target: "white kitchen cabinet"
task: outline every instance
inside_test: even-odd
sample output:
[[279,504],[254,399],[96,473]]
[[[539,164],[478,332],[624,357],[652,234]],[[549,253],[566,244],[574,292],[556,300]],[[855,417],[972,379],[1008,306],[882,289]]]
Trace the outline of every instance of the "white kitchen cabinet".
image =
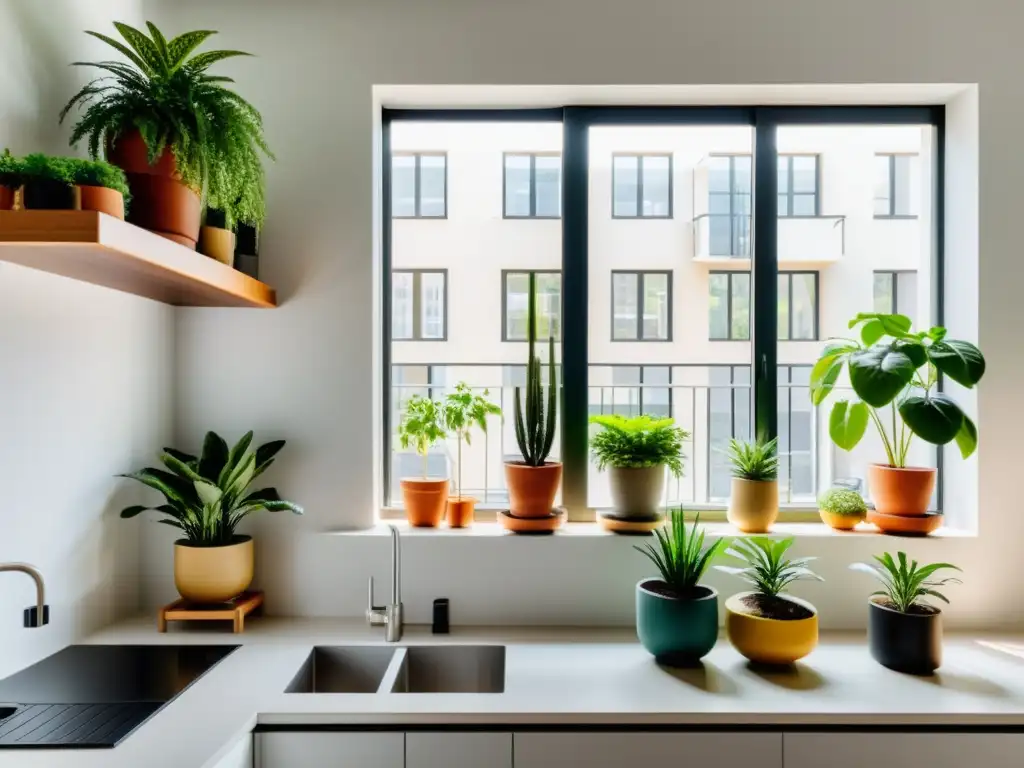
[[374,732],[370,733],[311,731],[277,731],[257,734],[257,768],[405,768],[405,734],[398,732]]
[[244,738],[241,739],[222,756],[215,765],[214,768],[254,768],[254,762],[253,753],[254,737],[248,733]]
[[867,766],[926,766],[930,768],[1020,768],[1024,763],[1024,734],[891,733],[785,733],[784,738],[784,768],[863,768]]
[[445,732],[411,732],[406,734],[406,759],[405,768],[512,768],[512,733],[473,733]]
[[660,768],[664,766],[713,766],[717,768],[782,768],[782,735],[778,733],[739,733],[717,732],[713,733],[617,732],[575,732],[571,733],[514,733],[514,768]]

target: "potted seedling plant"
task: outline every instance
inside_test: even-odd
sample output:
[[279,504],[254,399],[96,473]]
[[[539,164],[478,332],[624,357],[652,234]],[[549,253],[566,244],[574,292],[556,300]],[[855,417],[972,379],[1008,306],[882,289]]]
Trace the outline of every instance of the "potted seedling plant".
[[766,441],[756,440],[748,442],[735,439],[730,440],[728,455],[732,468],[731,490],[727,514],[730,523],[745,533],[767,533],[778,517],[778,493],[777,476],[778,472],[777,439]]
[[666,469],[678,478],[683,472],[682,443],[690,435],[683,429],[676,426],[673,418],[657,418],[647,415],[633,417],[612,414],[591,416],[590,421],[602,428],[591,440],[591,448],[599,471],[608,470],[613,507],[612,516],[617,519],[642,522],[660,520],[660,507],[664,489]]
[[249,491],[250,484],[273,464],[274,457],[286,445],[283,440],[266,443],[253,451],[249,450],[254,435],[250,431],[232,448],[213,431],[206,434],[201,455],[197,457],[167,447],[159,457],[166,469],[148,468],[122,476],[136,480],[164,495],[165,503],[159,506],[131,506],[121,511],[121,518],[132,518],[152,508],[166,515],[159,522],[179,529],[184,537],[174,544],[174,583],[183,598],[197,604],[212,604],[230,601],[247,589],[253,578],[254,552],[252,537],[237,533],[238,524],[249,515],[258,511],[302,513],[302,508],[293,502],[282,500],[276,488]]
[[786,552],[793,543],[793,537],[776,540],[766,537],[737,538],[725,554],[744,562],[742,567],[720,565],[714,566],[720,571],[738,576],[752,586],[753,590],[734,595],[726,601],[726,629],[729,639],[739,652],[753,662],[777,665],[791,664],[810,653],[818,642],[818,614],[813,604],[784,593],[789,584],[801,580],[824,580],[807,566],[814,557],[787,559]]
[[400,482],[406,514],[410,525],[418,527],[437,527],[444,517],[448,498],[449,482],[448,477],[436,478],[428,477],[428,454],[433,445],[447,437],[443,403],[420,395],[413,395],[406,403],[399,426],[399,440],[403,449],[413,448],[422,458],[422,477],[402,478]]
[[0,210],[11,210],[14,204],[15,194],[22,184],[22,161],[11,154],[9,149],[5,149],[0,156]]
[[848,488],[834,487],[824,492],[818,499],[819,513],[823,521],[833,529],[845,531],[853,530],[856,525],[865,519],[867,512],[866,502],[858,492]]
[[650,559],[660,573],[661,579],[650,577],[641,580],[636,587],[637,634],[641,643],[660,663],[676,666],[696,663],[712,649],[718,637],[718,596],[714,589],[700,582],[709,565],[728,544],[727,539],[720,539],[705,547],[705,531],[699,527],[699,514],[691,527],[687,527],[682,507],[669,511],[669,520],[665,528],[654,530],[658,546],[648,543],[634,548]]
[[489,391],[485,389],[481,395],[476,393],[464,382],[459,382],[453,391],[446,396],[443,409],[445,425],[449,434],[455,437],[457,446],[456,495],[447,501],[447,518],[449,526],[453,528],[461,528],[470,525],[474,518],[476,499],[462,495],[462,444],[470,445],[472,430],[477,428],[486,435],[488,426],[487,416],[501,414],[500,407],[488,400]]
[[858,330],[860,339],[832,339],[811,371],[810,394],[813,404],[820,405],[834,389],[844,368],[856,399],[838,399],[832,406],[829,422],[830,438],[842,449],[850,451],[862,440],[870,422],[879,434],[885,453],[885,463],[868,465],[868,492],[877,513],[882,516],[921,516],[927,512],[935,483],[935,468],[907,466],[912,441],[916,437],[939,446],[955,441],[964,459],[975,451],[979,436],[975,424],[949,394],[938,390],[940,373],[968,389],[976,386],[985,373],[985,358],[973,343],[948,338],[945,327],[935,327],[914,333],[910,317],[898,314],[860,313],[849,322],[849,328]]
[[555,364],[554,339],[549,336],[548,363],[548,384],[546,393],[542,383],[541,359],[535,355],[536,333],[536,277],[531,272],[529,278],[527,325],[528,348],[527,381],[524,394],[520,386],[514,389],[514,412],[516,437],[522,460],[505,463],[505,473],[510,499],[510,513],[513,518],[543,518],[551,516],[562,475],[562,463],[547,460],[552,447],[556,430],[557,404],[557,386]]
[[948,603],[948,599],[937,589],[942,586],[961,583],[959,579],[951,577],[937,579],[932,577],[940,570],[961,570],[948,562],[920,566],[917,561],[909,561],[905,552],[898,552],[895,560],[889,552],[874,556],[876,563],[856,563],[850,566],[852,570],[869,573],[882,583],[882,589],[873,593],[869,601],[869,646],[872,657],[882,665],[898,671],[914,674],[932,674],[941,664],[942,638],[941,611],[926,600],[932,598]]
[[72,181],[78,186],[80,199],[80,209],[101,212],[122,220],[125,218],[126,203],[130,200],[130,194],[125,173],[119,168],[103,161],[92,160],[72,159]]
[[27,210],[74,210],[76,206],[74,171],[74,162],[71,158],[49,156],[41,153],[27,155],[22,162],[22,207]]

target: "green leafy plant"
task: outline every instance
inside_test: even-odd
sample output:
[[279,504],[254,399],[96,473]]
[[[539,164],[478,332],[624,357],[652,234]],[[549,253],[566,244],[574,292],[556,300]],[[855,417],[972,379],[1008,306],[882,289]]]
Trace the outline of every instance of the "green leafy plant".
[[230,78],[206,73],[212,65],[227,58],[250,55],[238,50],[219,50],[193,54],[215,31],[203,30],[188,32],[168,40],[155,25],[147,21],[148,33],[116,21],[114,25],[124,42],[93,31],[87,33],[114,48],[129,61],[74,62],[75,66],[92,67],[106,74],[91,81],[72,97],[60,114],[61,123],[76,107],[83,112],[71,135],[72,146],[86,138],[90,156],[94,159],[126,133],[138,128],[147,147],[151,163],[169,147],[183,182],[206,194],[210,205],[227,210],[232,218],[259,227],[265,218],[265,185],[262,156],[273,158],[265,141],[261,114],[248,102],[226,86],[234,81]]
[[675,425],[673,418],[657,418],[647,415],[632,417],[611,414],[591,416],[590,422],[601,426],[602,430],[591,439],[591,445],[598,469],[602,471],[607,467],[643,468],[665,465],[676,478],[683,474],[683,463],[682,443],[690,437],[687,431]]
[[743,441],[732,438],[730,442],[727,454],[732,465],[732,475],[738,478],[755,481],[769,481],[776,480],[778,472],[777,437],[765,442],[760,440],[748,441]]
[[633,548],[643,554],[656,566],[665,584],[680,597],[691,595],[697,590],[700,581],[710,564],[728,545],[728,539],[722,538],[704,547],[705,531],[699,527],[699,514],[691,527],[686,526],[684,511],[681,507],[669,511],[669,519],[665,527],[654,531],[658,546],[648,543]]
[[[539,467],[544,465],[552,447],[556,429],[557,403],[557,387],[553,336],[549,336],[548,384],[546,398],[542,382],[540,357],[535,356],[536,328],[536,276],[532,271],[529,276],[527,325],[528,329],[528,352],[527,379],[524,410],[520,386],[514,389],[514,414],[516,439],[525,464],[532,467]],[[545,398],[547,403],[545,412]]]
[[845,367],[852,388],[859,400],[838,399],[832,406],[829,423],[830,437],[841,449],[852,450],[862,439],[870,419],[880,435],[889,466],[905,467],[912,439],[915,435],[930,443],[941,445],[956,441],[963,457],[969,457],[977,448],[978,434],[975,424],[949,394],[937,390],[940,373],[967,388],[973,388],[983,377],[986,364],[981,351],[970,342],[948,339],[946,328],[937,326],[921,332],[913,332],[911,318],[898,314],[860,313],[849,322],[850,329],[859,328],[860,339],[832,339],[811,371],[810,394],[813,403],[818,406],[830,395]]
[[70,159],[73,182],[78,185],[102,187],[120,192],[126,200],[130,199],[130,192],[124,171],[104,161],[77,159]]
[[400,444],[403,449],[413,448],[423,458],[423,477],[427,476],[427,459],[430,448],[438,441],[444,439],[447,435],[443,403],[418,395],[414,395],[406,402],[398,430]]
[[5,149],[0,156],[0,186],[6,187],[12,189],[16,189],[21,186],[23,179],[23,161],[15,157],[11,154],[9,149]]
[[849,569],[870,574],[882,583],[883,588],[871,595],[885,597],[893,608],[902,613],[910,613],[913,609],[936,610],[924,600],[929,597],[940,600],[948,604],[949,600],[936,589],[948,584],[961,584],[960,580],[954,577],[930,579],[937,571],[948,569],[961,571],[957,566],[947,563],[936,563],[928,565],[921,565],[915,560],[909,562],[906,554],[900,551],[895,560],[888,552],[873,557],[878,564],[854,563]]
[[720,571],[737,576],[753,586],[755,592],[760,595],[773,598],[778,597],[791,583],[801,580],[825,581],[822,577],[812,571],[807,565],[817,558],[811,557],[798,558],[791,560],[786,558],[785,554],[794,541],[793,537],[776,540],[760,536],[736,539],[731,547],[726,550],[724,554],[745,562],[743,567],[719,565],[715,566]]
[[25,157],[22,163],[22,179],[26,182],[36,179],[64,183],[71,187],[75,182],[75,160],[71,158],[50,156],[40,153],[34,153]]
[[501,415],[501,408],[487,399],[489,391],[485,389],[482,395],[476,393],[464,382],[458,382],[453,392],[448,393],[444,401],[443,412],[444,423],[448,432],[454,434],[457,440],[457,496],[462,497],[462,443],[471,444],[471,433],[475,425],[482,433],[487,434],[487,416],[492,415]]
[[220,436],[211,431],[205,437],[201,456],[198,457],[166,447],[159,458],[167,469],[147,468],[122,476],[136,480],[164,495],[166,503],[156,507],[132,506],[121,511],[121,518],[132,518],[152,508],[166,515],[160,523],[180,529],[186,540],[196,546],[214,547],[232,544],[236,527],[247,515],[263,510],[271,512],[284,511],[302,514],[302,507],[292,502],[282,500],[276,488],[269,488],[248,492],[251,483],[273,464],[274,456],[286,445],[284,440],[269,442],[250,452],[253,432],[249,432],[231,448]]
[[818,500],[819,509],[841,516],[854,516],[863,517],[867,510],[866,502],[859,492],[847,488],[831,488],[823,493]]

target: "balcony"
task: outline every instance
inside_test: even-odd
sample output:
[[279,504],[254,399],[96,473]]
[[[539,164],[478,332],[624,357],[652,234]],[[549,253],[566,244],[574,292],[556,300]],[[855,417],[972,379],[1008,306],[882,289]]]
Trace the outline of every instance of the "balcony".
[[[778,257],[780,268],[820,268],[839,261],[845,253],[845,216],[815,216],[811,217],[778,217]],[[731,269],[749,269],[752,237],[750,216],[742,215],[705,213],[693,219],[694,255],[695,262]]]

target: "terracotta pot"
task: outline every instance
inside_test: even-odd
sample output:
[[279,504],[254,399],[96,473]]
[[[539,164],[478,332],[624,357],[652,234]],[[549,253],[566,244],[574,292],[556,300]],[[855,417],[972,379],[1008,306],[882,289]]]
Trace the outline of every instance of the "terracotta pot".
[[647,520],[658,517],[664,488],[666,469],[663,465],[641,468],[609,467],[609,480],[614,516],[619,519],[625,519],[633,517]]
[[760,481],[733,477],[727,515],[728,521],[744,533],[768,533],[778,516],[778,485],[776,480]]
[[172,178],[180,179],[173,154],[167,147],[154,163],[150,164],[146,144],[140,132],[133,129],[123,134],[107,146],[106,155],[108,162],[119,167],[127,173],[144,174],[150,174]]
[[535,518],[551,516],[562,475],[562,464],[558,462],[548,462],[539,467],[532,467],[520,462],[507,462],[505,466],[505,474],[510,500],[510,512],[514,517]]
[[447,523],[450,528],[463,528],[471,526],[474,520],[476,499],[469,497],[459,496],[449,497],[447,504]]
[[0,210],[12,210],[14,205],[15,189],[8,187],[0,186]]
[[254,546],[250,536],[236,536],[233,544],[219,547],[195,547],[184,540],[176,541],[174,553],[174,573],[175,585],[181,597],[196,603],[207,604],[227,602],[245,591],[252,581],[254,566]]
[[80,199],[80,209],[100,212],[122,220],[125,216],[124,198],[121,192],[100,186],[79,185]]
[[203,226],[200,231],[199,248],[200,252],[230,267],[233,266],[235,250],[235,235],[231,230],[210,226]]
[[445,515],[448,497],[449,483],[448,479],[430,478],[404,478],[400,482],[408,522],[415,527],[435,527],[439,526]]
[[925,515],[929,507],[936,480],[936,470],[932,468],[920,468],[916,467],[898,468],[876,464],[870,464],[867,472],[868,492],[877,512],[886,515],[909,516]]
[[22,189],[22,207],[27,210],[73,210],[77,208],[78,195],[76,189],[73,185],[64,182],[40,178],[27,180]]

